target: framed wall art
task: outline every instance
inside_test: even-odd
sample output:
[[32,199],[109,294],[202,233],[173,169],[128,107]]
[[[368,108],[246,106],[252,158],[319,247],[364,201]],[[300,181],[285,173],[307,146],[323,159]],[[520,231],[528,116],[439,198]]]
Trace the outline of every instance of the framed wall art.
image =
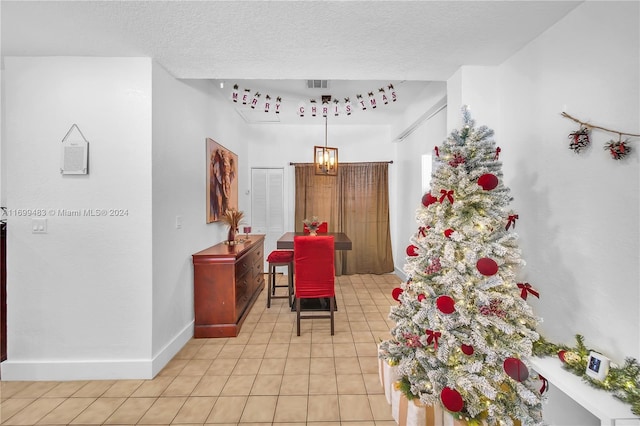
[[238,209],[238,184],[237,180],[238,172],[238,156],[218,143],[214,140],[210,138],[206,138],[207,178],[206,192],[207,206],[207,223],[215,222],[220,220],[222,215],[229,209]]

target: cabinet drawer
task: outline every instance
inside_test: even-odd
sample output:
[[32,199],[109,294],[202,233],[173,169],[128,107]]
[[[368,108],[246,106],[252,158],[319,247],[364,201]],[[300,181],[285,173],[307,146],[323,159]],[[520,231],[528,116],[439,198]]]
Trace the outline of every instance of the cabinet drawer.
[[240,277],[248,273],[253,270],[254,257],[249,253],[238,260],[235,266],[235,273],[236,277]]

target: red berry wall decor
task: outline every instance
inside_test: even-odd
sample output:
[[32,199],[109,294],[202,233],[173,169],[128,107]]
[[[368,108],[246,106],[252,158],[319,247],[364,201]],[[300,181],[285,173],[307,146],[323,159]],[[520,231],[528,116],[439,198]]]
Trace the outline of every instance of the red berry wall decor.
[[631,152],[631,148],[628,140],[622,141],[617,141],[610,140],[607,144],[606,142],[604,149],[609,151],[612,158],[616,160],[620,160],[628,156]]
[[570,143],[569,148],[573,150],[574,152],[579,153],[590,145],[590,131],[586,126],[581,126],[580,130],[574,132],[569,134]]
[[581,126],[580,130],[569,134],[570,141],[570,148],[577,152],[579,152],[588,147],[591,141],[590,134],[592,129],[598,129],[602,131],[619,135],[617,140],[610,139],[604,146],[604,150],[608,151],[614,160],[621,160],[627,157],[632,152],[629,139],[622,140],[622,136],[628,136],[638,138],[640,134],[628,133],[610,129],[603,127],[590,124],[582,121],[564,112],[563,111],[562,116],[580,124]]

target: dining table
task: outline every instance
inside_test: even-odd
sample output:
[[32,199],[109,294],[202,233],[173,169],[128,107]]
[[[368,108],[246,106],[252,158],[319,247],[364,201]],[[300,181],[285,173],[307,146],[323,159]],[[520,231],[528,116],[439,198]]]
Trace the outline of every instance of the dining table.
[[[335,250],[352,250],[352,242],[346,234],[342,232],[328,232],[326,233],[320,233],[317,235],[328,235],[334,237],[334,246]],[[285,232],[277,241],[276,245],[277,249],[285,249],[292,250],[294,247],[294,236],[307,236],[310,234],[303,232]]]

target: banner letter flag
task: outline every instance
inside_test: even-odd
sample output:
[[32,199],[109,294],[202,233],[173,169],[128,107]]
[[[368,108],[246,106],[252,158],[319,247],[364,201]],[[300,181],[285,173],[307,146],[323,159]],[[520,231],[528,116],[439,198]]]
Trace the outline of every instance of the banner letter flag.
[[368,94],[369,98],[369,103],[372,108],[375,109],[377,105],[376,104],[376,100],[373,92],[369,92]]
[[314,117],[316,116],[317,112],[317,108],[316,101],[315,99],[311,99],[310,102],[310,108],[311,116]]
[[387,96],[384,88],[381,88],[377,90],[379,91],[377,92],[381,93],[381,98],[383,102],[385,105],[388,104],[388,98]]
[[338,116],[339,114],[340,109],[339,105],[339,101],[336,99],[334,99],[333,104],[333,110],[334,116]]
[[350,100],[350,98],[346,97],[348,98],[345,98],[344,110],[347,115],[351,115],[352,110],[352,106]]
[[242,102],[245,106],[248,103],[250,95],[250,89],[244,89],[244,92],[242,98]]
[[234,102],[238,102],[239,95],[238,90],[239,88],[237,84],[234,84],[231,97],[233,101]]
[[389,83],[388,88],[390,90],[391,98],[393,102],[396,102],[397,98],[396,91],[395,93],[394,87],[391,83],[390,85]]
[[251,99],[251,103],[250,107],[253,109],[255,109],[255,107],[258,103],[258,100],[261,95],[259,92],[256,92],[254,95],[252,101]]
[[266,96],[265,94],[264,112],[269,112],[271,106],[270,101],[271,99],[268,93]]
[[329,104],[326,102],[325,101],[322,105],[322,115],[323,117],[327,117],[329,109]]
[[358,94],[356,97],[360,106],[362,110],[366,110],[366,105],[364,100],[363,99],[362,95]]
[[276,99],[275,108],[275,113],[278,114],[280,113],[280,109],[282,98],[278,96]]
[[306,106],[304,102],[300,102],[300,103],[298,106],[298,114],[300,117],[304,117],[305,113],[305,108]]

